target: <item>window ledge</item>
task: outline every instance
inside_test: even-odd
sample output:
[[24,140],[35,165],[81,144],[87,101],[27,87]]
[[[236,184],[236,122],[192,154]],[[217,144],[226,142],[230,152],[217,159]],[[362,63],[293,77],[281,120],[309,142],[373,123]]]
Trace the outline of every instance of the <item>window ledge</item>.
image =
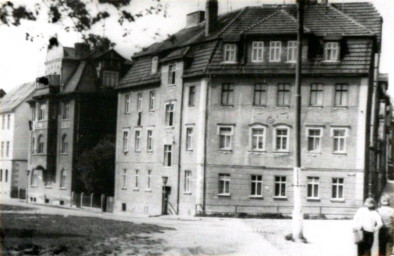
[[151,193],[152,191],[152,189],[146,189],[145,192]]
[[184,195],[191,195],[193,193],[191,192],[184,192]]
[[333,60],[335,61],[331,60],[323,60],[322,63],[329,64],[338,64],[341,62],[338,60]]
[[133,191],[139,191],[141,189],[137,188],[133,188]]
[[330,201],[334,203],[345,203],[345,199],[331,199]]
[[323,106],[319,105],[309,105],[308,108],[313,109],[323,109]]
[[38,185],[30,185],[30,187],[34,188],[38,188]]
[[171,87],[175,87],[177,85],[175,84],[169,84],[166,86]]
[[165,126],[165,128],[163,129],[168,130],[174,130],[174,126]]
[[274,108],[279,109],[290,109],[290,105],[285,105],[281,106],[277,106]]
[[307,156],[314,157],[316,157],[322,154],[321,152],[307,152]]
[[120,188],[123,190],[127,190],[127,188]]
[[195,107],[194,103],[193,105],[188,105],[188,107]]
[[123,114],[125,115],[130,115],[130,112],[126,113]]
[[287,200],[288,199],[287,196],[274,196],[273,199],[276,200]]
[[190,150],[185,150],[185,152],[190,154],[193,153],[193,149],[188,149]]
[[251,195],[248,197],[251,199],[258,199],[262,200],[265,198],[263,196]]
[[259,61],[253,61],[253,60],[249,63],[254,64],[261,64],[265,62],[263,60]]
[[216,196],[221,197],[231,197],[231,194],[219,194]]
[[269,60],[269,63],[279,63],[282,61],[280,60]]
[[234,105],[232,105],[220,104],[220,108],[234,108]]
[[148,154],[153,154],[153,150],[151,150],[149,151],[145,152]]
[[346,110],[349,108],[346,106],[334,106],[333,109],[336,110]]
[[285,63],[290,64],[296,64],[296,61],[285,61]]
[[67,153],[60,153],[61,156],[67,156],[69,154]]
[[45,186],[44,189],[52,189],[54,187],[50,186]]
[[314,201],[319,202],[322,200],[319,198],[306,198],[307,201]]
[[271,152],[275,154],[290,155],[290,152],[288,151],[273,151]]
[[345,152],[332,152],[333,155],[342,156],[347,156],[347,153]]
[[235,61],[234,61],[224,61],[220,63],[223,65],[230,65],[228,64],[232,65],[230,64],[235,65],[239,63]]
[[147,112],[151,113],[154,113],[155,111],[155,109],[152,109]]
[[221,149],[220,148],[219,153],[224,154],[232,154],[233,152],[233,150],[231,149]]
[[267,152],[266,150],[251,150],[247,152],[250,154],[261,155],[268,153]]
[[140,154],[142,152],[140,151],[134,151],[134,153]]
[[253,108],[258,109],[264,109],[268,107],[265,105],[252,105]]

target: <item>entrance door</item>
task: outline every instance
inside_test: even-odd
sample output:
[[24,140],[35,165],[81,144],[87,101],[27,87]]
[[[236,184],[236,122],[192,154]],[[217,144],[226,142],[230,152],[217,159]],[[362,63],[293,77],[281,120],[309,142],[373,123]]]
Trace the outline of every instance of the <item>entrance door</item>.
[[171,191],[171,187],[169,186],[163,186],[162,189],[162,215],[167,215],[168,213],[168,209],[169,195]]

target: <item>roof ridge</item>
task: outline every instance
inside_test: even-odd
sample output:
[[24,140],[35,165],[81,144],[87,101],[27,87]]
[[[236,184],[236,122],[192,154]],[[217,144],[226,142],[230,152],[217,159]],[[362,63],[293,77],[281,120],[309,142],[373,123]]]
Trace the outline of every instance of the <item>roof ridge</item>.
[[[297,22],[298,25],[298,20],[289,13],[288,12],[288,11],[284,9],[280,10],[282,11],[288,16],[296,22]],[[307,31],[307,32],[311,32],[311,29],[310,29],[303,24],[304,32]]]
[[360,23],[351,17],[335,7],[331,5],[327,5],[328,7],[329,8],[335,11],[341,15],[346,18],[354,24],[364,29],[369,33],[375,35],[375,33],[371,30]]
[[248,6],[247,6],[242,9],[240,9],[239,13],[220,31],[219,32],[216,37],[219,38],[225,31],[226,30],[234,23],[237,18],[241,16],[241,14],[243,14],[248,8]]
[[259,20],[253,24],[248,28],[243,31],[244,33],[248,31],[254,27],[262,23],[268,19],[272,17],[281,11],[282,10],[277,10],[279,11],[276,11],[270,15]]

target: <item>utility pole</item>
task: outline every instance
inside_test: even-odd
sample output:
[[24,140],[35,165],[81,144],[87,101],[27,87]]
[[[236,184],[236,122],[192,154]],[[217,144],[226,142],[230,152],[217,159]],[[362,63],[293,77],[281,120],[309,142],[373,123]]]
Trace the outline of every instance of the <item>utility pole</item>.
[[304,2],[306,0],[297,0],[298,33],[297,34],[297,60],[296,64],[295,87],[295,149],[295,164],[293,172],[294,177],[293,178],[294,202],[294,206],[292,216],[292,237],[294,241],[303,240],[303,214],[302,207],[301,184],[301,125],[301,93],[302,51],[303,22]]

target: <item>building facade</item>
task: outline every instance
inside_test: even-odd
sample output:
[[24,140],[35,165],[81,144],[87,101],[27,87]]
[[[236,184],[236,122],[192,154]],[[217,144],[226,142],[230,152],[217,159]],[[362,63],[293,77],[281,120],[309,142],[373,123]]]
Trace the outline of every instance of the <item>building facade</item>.
[[29,140],[29,128],[28,121],[30,118],[29,106],[26,99],[33,93],[34,87],[34,83],[27,83],[19,86],[11,91],[0,99],[0,178],[1,190],[0,192],[1,198],[11,198],[11,191],[15,191],[16,195],[21,189],[25,190],[27,186],[27,178],[26,174],[28,155],[28,146],[25,142]]
[[[124,59],[114,50],[109,50],[103,53],[92,53],[87,45],[77,43],[74,48],[64,47],[55,42],[48,50],[46,62],[46,76],[37,78],[35,90],[29,102],[31,109],[31,123],[29,165],[29,184],[28,197],[30,202],[44,203],[62,205],[70,205],[72,201],[72,192],[85,192],[78,185],[76,163],[84,151],[93,147],[105,136],[109,134],[114,134],[116,125],[116,108],[117,100],[113,88],[128,66],[128,62]],[[107,170],[112,173],[115,170]]]
[[[120,213],[169,214],[193,215],[199,213],[247,213],[254,214],[275,213],[290,214],[293,206],[294,122],[294,79],[297,50],[297,21],[295,5],[264,5],[260,7],[248,7],[218,16],[218,1],[208,0],[205,12],[199,11],[188,15],[186,27],[162,42],[156,44],[133,56],[133,66],[118,85],[118,106],[115,198],[115,210]],[[302,51],[302,128],[301,132],[303,201],[304,212],[308,214],[322,214],[327,216],[352,215],[367,194],[376,194],[375,186],[369,186],[369,174],[377,172],[370,163],[369,148],[371,132],[372,101],[376,92],[372,89],[377,81],[374,71],[378,69],[382,19],[370,3],[314,4],[305,5],[304,37]]]

